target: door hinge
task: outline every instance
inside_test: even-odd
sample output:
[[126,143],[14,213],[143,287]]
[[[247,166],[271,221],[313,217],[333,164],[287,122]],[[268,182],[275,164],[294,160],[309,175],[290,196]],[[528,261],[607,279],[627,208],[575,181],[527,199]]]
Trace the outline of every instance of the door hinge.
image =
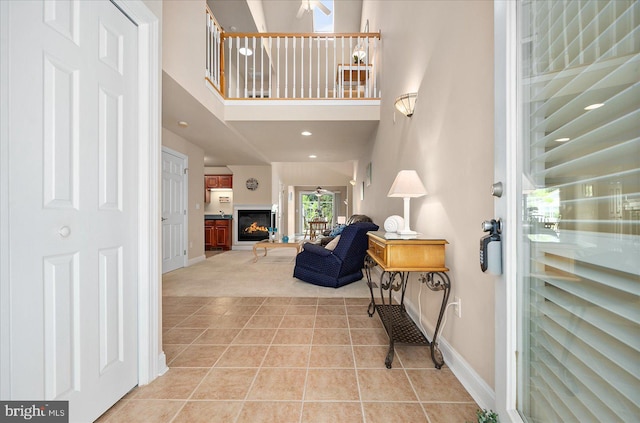
[[187,213],[187,210],[184,210],[184,215],[188,214]]
[[186,174],[188,173],[188,168],[184,168],[183,173]]
[[185,249],[183,254],[186,255],[187,253],[187,252]]

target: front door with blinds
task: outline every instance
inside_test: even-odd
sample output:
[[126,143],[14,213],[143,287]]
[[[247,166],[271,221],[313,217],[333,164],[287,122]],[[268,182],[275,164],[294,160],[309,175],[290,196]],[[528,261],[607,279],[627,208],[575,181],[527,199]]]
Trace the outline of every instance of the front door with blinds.
[[640,408],[640,2],[632,0],[609,1],[523,1],[518,4],[519,60],[519,163],[521,175],[518,239],[518,346],[517,409],[523,420],[530,422],[637,422]]

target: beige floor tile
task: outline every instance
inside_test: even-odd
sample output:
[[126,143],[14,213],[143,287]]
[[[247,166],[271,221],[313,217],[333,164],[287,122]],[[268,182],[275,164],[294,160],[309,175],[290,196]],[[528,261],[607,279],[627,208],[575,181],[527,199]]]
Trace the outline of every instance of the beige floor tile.
[[235,344],[252,344],[254,345],[263,344],[270,345],[276,333],[277,329],[273,328],[271,329],[243,329],[235,338],[232,343]]
[[318,367],[323,368],[354,368],[354,364],[352,348],[348,346],[314,345],[311,349],[311,354],[309,362],[309,367],[314,368]]
[[315,328],[348,328],[348,322],[346,316],[336,315],[317,315],[315,322]]
[[287,345],[272,345],[269,349],[265,358],[262,364],[262,367],[293,367],[306,368],[309,362],[310,348],[309,346]]
[[389,338],[386,332],[383,328],[375,328],[373,329],[351,329],[351,336],[353,345],[389,345]]
[[241,330],[237,328],[230,329],[208,329],[203,332],[194,342],[194,344],[208,344],[227,345],[231,343]]
[[196,306],[195,305],[203,306],[201,305],[209,304],[211,300],[211,297],[197,296],[181,296],[179,302],[180,304]]
[[292,329],[284,328],[286,329],[279,328],[273,340],[272,344],[284,344],[293,345],[291,344],[304,345],[311,344],[312,338],[314,333],[313,329]]
[[428,346],[418,345],[397,345],[395,348],[396,360],[397,358],[404,368],[412,368],[423,369],[427,368],[431,369],[435,368],[431,355],[430,349]]
[[313,336],[313,345],[350,345],[351,341],[348,329],[315,329]]
[[229,308],[225,314],[226,315],[248,315],[250,316],[254,314],[261,307],[258,305],[233,305],[235,306]]
[[244,400],[253,381],[257,373],[258,369],[249,369],[245,368],[239,369],[229,369],[213,368],[207,376],[202,381],[193,394],[191,399],[198,400]]
[[200,328],[207,329],[211,324],[216,322],[221,316],[201,314],[195,314],[188,317],[175,326],[178,328]]
[[242,402],[222,401],[188,401],[172,423],[226,423],[235,421],[242,407]]
[[208,302],[207,304],[212,305],[222,305],[229,306],[234,305],[242,301],[242,297],[212,297]]
[[299,305],[314,306],[318,304],[319,300],[318,298],[312,297],[299,297],[295,298],[292,298],[290,304],[291,305]]
[[417,398],[403,369],[386,369],[382,370],[372,369],[358,369],[357,372],[363,402],[364,401],[417,401]]
[[246,328],[256,329],[261,328],[278,328],[283,319],[283,316],[276,316],[254,315],[247,323],[245,327]]
[[181,352],[189,345],[186,344],[165,344],[167,345],[163,345],[163,350],[165,354],[167,364],[171,364],[169,363]]
[[298,401],[302,400],[306,373],[307,369],[299,369],[261,368],[247,397],[248,400],[287,400]]
[[363,305],[367,306],[370,302],[370,298],[369,297],[363,298],[352,298],[346,297],[348,298],[344,298],[344,301],[347,306],[358,305]]
[[228,348],[215,365],[215,367],[259,367],[263,360],[269,347],[266,345],[233,345]]
[[340,306],[344,306],[345,302],[344,298],[319,298],[318,301],[318,305],[329,305],[336,306],[336,305]]
[[175,328],[176,329],[171,329],[164,333],[162,340],[163,344],[190,344],[204,332],[204,329]]
[[[363,405],[365,417],[367,423],[387,423],[395,421],[398,422],[424,423],[428,422],[427,418],[422,408],[419,403],[385,402],[366,403],[366,401]],[[457,422],[462,423],[462,421]]]
[[266,298],[263,304],[264,305],[288,305],[291,303],[292,299],[291,297],[270,297]]
[[423,406],[428,416],[431,423],[446,423],[469,422],[473,422],[477,421],[476,411],[480,408],[474,403],[423,403]]
[[294,305],[290,305],[286,311],[286,315],[290,316],[295,315],[297,316],[302,315],[315,315],[316,313],[317,306]]
[[133,399],[187,399],[192,393],[207,373],[209,369],[199,368],[184,368],[172,367],[163,375],[154,380],[150,384],[139,387]]
[[[350,305],[346,306],[347,314],[349,315],[362,316],[366,316],[368,317],[367,311],[369,302],[367,302],[367,305]],[[375,313],[372,318],[376,317]]]
[[240,305],[252,305],[259,306],[263,304],[267,298],[268,297],[239,297],[237,303]]
[[359,400],[359,396],[358,387],[355,370],[343,369],[309,369],[308,371],[305,392],[305,401],[332,400],[339,400],[346,401]]
[[228,347],[219,345],[196,345],[192,344],[179,354],[171,363],[171,367],[212,367]]
[[299,423],[300,419],[302,404],[301,402],[286,402],[282,401],[276,402],[252,402],[245,402],[236,423]]
[[317,308],[317,316],[329,316],[342,315],[346,316],[346,307],[343,305],[319,305]]
[[362,408],[360,402],[305,402],[303,406],[302,418],[302,422],[309,423],[362,423],[363,419]]
[[449,369],[444,369],[438,370],[434,369],[416,370],[407,370],[407,373],[421,401],[463,402],[474,402],[471,397]]
[[300,329],[305,328],[313,328],[315,323],[315,316],[284,316],[280,325],[280,328],[296,328]]
[[198,315],[224,315],[229,309],[233,307],[233,305],[223,305],[213,304],[209,304],[201,307],[195,314]]
[[184,404],[184,401],[150,400],[128,400],[125,405],[114,413],[108,420],[109,423],[166,423],[170,422]]
[[289,305],[263,305],[256,311],[255,315],[277,315],[281,316],[285,315]]
[[163,314],[162,323],[163,330],[164,329],[170,329],[176,326],[176,325],[184,320],[190,316],[191,315],[177,314]]
[[93,422],[95,423],[106,423],[115,413],[126,405],[129,400],[125,399],[122,399],[119,401],[101,415],[98,419]]
[[377,315],[372,317],[355,315],[349,315],[348,318],[349,323],[349,327],[352,329],[382,328],[383,326],[380,320]]
[[386,369],[385,361],[388,351],[388,346],[353,346],[356,365],[357,368],[363,368]]
[[217,318],[213,320],[209,326],[209,328],[220,328],[224,329],[233,328],[243,328],[252,316],[246,315],[236,315],[230,316],[224,315],[222,316],[216,316]]

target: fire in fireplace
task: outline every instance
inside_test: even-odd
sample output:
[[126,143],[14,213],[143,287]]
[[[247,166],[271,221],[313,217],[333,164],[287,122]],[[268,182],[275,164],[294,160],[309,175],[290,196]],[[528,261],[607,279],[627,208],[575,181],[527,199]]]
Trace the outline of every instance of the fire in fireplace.
[[238,241],[259,241],[264,239],[268,239],[269,235],[268,229],[271,225],[272,218],[271,214],[271,210],[238,210],[237,229]]

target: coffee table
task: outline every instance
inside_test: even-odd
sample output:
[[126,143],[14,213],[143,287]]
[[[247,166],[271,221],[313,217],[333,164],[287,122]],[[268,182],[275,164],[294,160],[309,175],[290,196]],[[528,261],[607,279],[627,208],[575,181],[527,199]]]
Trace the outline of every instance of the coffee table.
[[257,262],[258,258],[257,251],[258,248],[264,248],[264,253],[263,257],[267,255],[267,250],[273,248],[296,248],[296,254],[301,251],[301,244],[297,242],[284,243],[282,242],[271,242],[266,239],[265,240],[259,241],[254,244],[253,249],[254,258],[253,263]]

